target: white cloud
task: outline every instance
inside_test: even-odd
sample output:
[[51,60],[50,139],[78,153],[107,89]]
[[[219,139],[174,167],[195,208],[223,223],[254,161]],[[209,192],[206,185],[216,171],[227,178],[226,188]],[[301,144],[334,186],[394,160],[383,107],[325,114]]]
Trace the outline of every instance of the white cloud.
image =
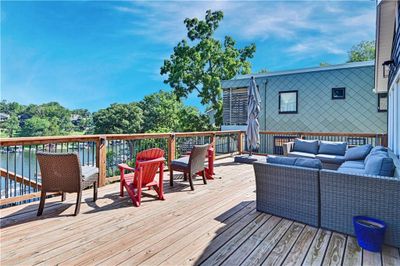
[[137,1],[116,5],[115,10],[123,14],[130,15],[133,23],[124,30],[125,33],[146,38],[152,41],[164,44],[172,47],[182,39],[186,37],[186,31],[183,21],[186,17],[194,17],[203,18],[206,10],[224,10],[224,19],[216,33],[217,36],[232,35],[235,39],[247,42],[283,42],[288,45],[283,50],[293,55],[300,55],[324,52],[335,55],[342,55],[354,44],[362,40],[370,40],[374,37],[375,11],[373,3],[340,2],[282,1],[209,1],[138,2]]

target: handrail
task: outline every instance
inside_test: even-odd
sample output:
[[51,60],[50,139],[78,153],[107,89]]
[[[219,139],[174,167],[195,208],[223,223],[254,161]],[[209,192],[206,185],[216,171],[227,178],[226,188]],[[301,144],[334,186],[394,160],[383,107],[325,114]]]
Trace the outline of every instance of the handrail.
[[260,131],[260,134],[267,134],[276,135],[280,134],[285,135],[291,135],[318,136],[340,136],[361,137],[368,137],[385,136],[388,134],[384,133],[362,133],[342,132],[314,132],[294,131],[287,131],[289,132],[281,131]]
[[[237,130],[230,130],[228,131],[179,132],[161,133],[114,134],[79,135],[77,136],[56,136],[34,137],[6,138],[0,138],[0,147],[7,147],[7,152],[17,152],[16,149],[9,149],[10,146],[22,146],[22,150],[27,150],[28,148],[23,146],[36,146],[36,151],[39,144],[43,145],[54,144],[56,149],[61,142],[61,148],[67,146],[67,150],[70,143],[77,143],[77,147],[79,153],[80,142],[92,142],[91,150],[92,154],[91,159],[99,169],[99,185],[102,186],[107,183],[107,169],[108,151],[116,151],[118,156],[125,156],[124,152],[118,155],[118,146],[126,145],[130,142],[154,139],[162,140],[153,143],[163,143],[168,160],[168,164],[175,158],[177,147],[187,140],[184,138],[205,137],[206,141],[214,146],[214,155],[215,157],[216,147],[222,147],[222,153],[228,153],[237,152],[240,154],[248,152],[246,149],[245,131]],[[386,145],[387,141],[387,134],[383,133],[356,133],[326,132],[281,131],[260,131],[261,141],[264,145],[268,145],[269,149],[274,148],[287,138],[308,138],[312,137],[330,140],[330,138],[344,141],[351,138],[365,138],[379,145]],[[34,180],[30,180],[19,173],[15,174],[7,169],[0,169],[0,175],[5,178],[23,184],[28,187],[34,187],[40,190],[41,184]],[[4,198],[0,198],[0,205],[7,204],[35,198],[39,195],[36,189],[31,194],[16,195]],[[264,149],[263,154],[272,152]],[[89,148],[86,156],[89,161]],[[134,150],[131,155],[139,150]],[[50,150],[54,146],[48,146]],[[29,157],[30,153],[31,147],[29,147]],[[272,150],[274,153],[279,151]]]
[[174,134],[179,137],[183,137],[202,136],[221,135],[228,134],[238,134],[241,130],[233,130],[231,131],[215,131],[193,132],[176,132],[166,133],[145,133],[123,134],[107,134],[85,135],[59,136],[30,137],[4,138],[0,138],[0,146],[30,145],[41,144],[74,142],[87,141],[97,141],[101,138],[104,138],[112,140],[133,139],[160,138],[167,138]]

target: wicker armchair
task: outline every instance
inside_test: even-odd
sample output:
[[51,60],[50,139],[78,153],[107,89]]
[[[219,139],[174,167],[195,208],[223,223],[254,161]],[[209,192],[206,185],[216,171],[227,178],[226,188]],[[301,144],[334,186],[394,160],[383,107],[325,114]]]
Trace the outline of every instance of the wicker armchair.
[[82,189],[92,185],[94,189],[93,201],[97,201],[98,168],[87,166],[82,167],[77,153],[50,153],[38,152],[37,155],[41,172],[42,183],[40,204],[37,214],[38,216],[42,215],[44,207],[47,192],[62,192],[62,201],[65,201],[65,193],[71,193],[75,192],[78,193],[76,202],[75,215],[79,214],[82,193]]
[[193,182],[192,180],[192,176],[197,173],[201,172],[204,184],[207,184],[205,173],[205,159],[207,152],[209,148],[209,143],[204,145],[195,145],[192,149],[190,156],[188,156],[175,160],[173,160],[169,166],[170,174],[170,186],[173,186],[173,171],[178,171],[184,173],[184,179],[189,179],[191,190],[194,190]]

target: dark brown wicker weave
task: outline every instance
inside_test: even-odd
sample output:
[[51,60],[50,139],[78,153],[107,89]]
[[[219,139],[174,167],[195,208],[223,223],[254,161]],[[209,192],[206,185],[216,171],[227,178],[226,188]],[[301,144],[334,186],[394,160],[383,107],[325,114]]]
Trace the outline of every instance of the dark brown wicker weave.
[[38,152],[37,157],[40,168],[42,181],[41,196],[39,208],[37,214],[38,216],[42,215],[44,207],[47,192],[62,192],[62,201],[64,201],[67,193],[71,193],[75,192],[78,193],[76,202],[75,215],[79,214],[82,193],[82,189],[92,185],[94,189],[93,201],[97,201],[98,168],[87,166],[82,167],[77,153],[50,153]]
[[185,181],[188,177],[190,185],[192,191],[194,188],[192,178],[193,174],[201,172],[204,184],[207,184],[205,174],[205,161],[206,155],[209,147],[209,143],[204,145],[195,145],[192,149],[189,157],[185,157],[175,160],[171,161],[171,165],[169,165],[170,175],[170,185],[173,186],[173,171],[183,172]]

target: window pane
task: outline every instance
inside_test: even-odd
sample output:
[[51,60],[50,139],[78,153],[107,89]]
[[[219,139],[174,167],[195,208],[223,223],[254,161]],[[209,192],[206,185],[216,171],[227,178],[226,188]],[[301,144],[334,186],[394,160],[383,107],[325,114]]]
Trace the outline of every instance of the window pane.
[[297,98],[296,100],[297,93],[295,92],[288,92],[284,93],[281,93],[280,96],[280,112],[296,112],[297,110]]

